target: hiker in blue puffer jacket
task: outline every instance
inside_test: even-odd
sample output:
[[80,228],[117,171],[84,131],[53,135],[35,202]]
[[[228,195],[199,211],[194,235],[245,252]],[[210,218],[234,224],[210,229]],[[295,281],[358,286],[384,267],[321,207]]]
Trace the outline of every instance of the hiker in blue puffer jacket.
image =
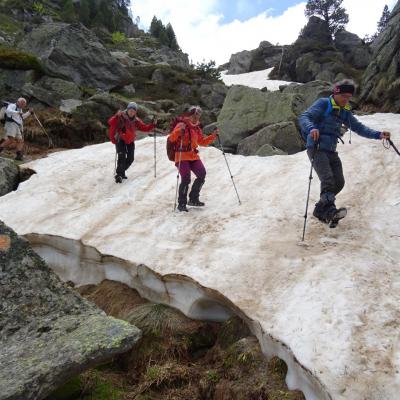
[[390,132],[380,132],[367,127],[361,123],[353,116],[349,102],[355,91],[355,84],[349,80],[344,80],[334,85],[333,94],[328,98],[320,98],[298,118],[303,137],[307,140],[307,153],[311,162],[314,158],[313,165],[321,182],[320,199],[316,204],[313,215],[324,222],[330,222],[335,218],[345,217],[346,213],[345,208],[337,210],[335,204],[335,197],[343,188],[345,183],[341,161],[336,150],[337,144],[339,140],[343,142],[341,138],[341,128],[343,124],[349,129],[364,137],[372,139],[390,139]]

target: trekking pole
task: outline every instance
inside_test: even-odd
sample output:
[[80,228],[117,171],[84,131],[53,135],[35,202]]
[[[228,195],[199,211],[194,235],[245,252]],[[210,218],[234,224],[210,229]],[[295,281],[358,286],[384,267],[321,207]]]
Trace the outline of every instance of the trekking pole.
[[308,214],[308,209],[310,193],[311,186],[311,182],[313,178],[312,175],[314,163],[315,154],[316,154],[318,148],[318,144],[317,142],[314,146],[311,161],[311,166],[309,178],[309,183],[307,197],[305,213],[304,218],[305,219],[304,222],[303,231],[302,240],[304,243],[306,225]]
[[157,134],[155,130],[153,131],[154,135],[154,177],[155,179],[157,175],[156,168],[156,162],[157,164],[156,155],[156,138]]
[[33,115],[41,128],[47,137],[49,142],[49,143],[48,147],[51,148],[49,147],[54,147],[54,145],[50,137],[46,131],[44,127],[38,118],[36,114],[36,113],[33,112]]
[[176,192],[174,206],[174,212],[176,211],[176,207],[178,195],[178,190],[179,178],[181,162],[182,153],[183,145],[183,131],[182,133],[181,140],[180,142],[179,155],[178,170],[177,175]]
[[239,205],[241,205],[241,201],[235,184],[232,173],[231,172],[223,147],[219,134],[217,134],[218,142],[219,142],[219,146],[223,154],[231,179],[236,193],[238,199]]
[[114,170],[114,176],[116,175],[117,163],[117,147],[115,150],[115,155]]
[[385,142],[384,140],[383,144],[386,149],[389,149],[391,145],[392,148],[393,146],[393,148],[398,155],[400,156],[400,152],[394,144],[392,140],[390,139],[385,139]]

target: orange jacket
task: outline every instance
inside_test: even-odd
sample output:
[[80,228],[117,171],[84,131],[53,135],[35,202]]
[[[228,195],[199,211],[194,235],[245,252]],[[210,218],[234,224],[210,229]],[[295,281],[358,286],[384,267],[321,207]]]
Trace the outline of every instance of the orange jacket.
[[144,124],[137,116],[133,120],[129,119],[125,112],[120,115],[116,114],[108,120],[109,128],[110,126],[109,133],[110,139],[113,144],[117,143],[116,133],[118,133],[119,138],[127,144],[132,143],[136,138],[136,129],[137,129],[143,132],[148,132],[154,129],[157,126],[153,124]]
[[182,130],[184,133],[182,145],[181,161],[194,161],[200,159],[199,154],[197,148],[199,145],[204,147],[214,142],[217,136],[216,134],[212,134],[208,136],[204,136],[201,129],[199,125],[193,125],[188,119],[184,118],[183,121],[178,123],[175,127],[171,133],[169,137],[171,141],[177,143],[178,150],[175,154],[175,163],[179,163],[180,155],[179,149],[180,147]]

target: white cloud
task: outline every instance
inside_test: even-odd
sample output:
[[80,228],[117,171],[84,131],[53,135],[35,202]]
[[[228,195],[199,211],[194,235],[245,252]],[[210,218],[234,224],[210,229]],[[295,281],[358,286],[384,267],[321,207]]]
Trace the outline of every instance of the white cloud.
[[[167,2],[160,0],[135,0],[132,13],[140,15],[142,25],[148,28],[154,14],[166,24],[170,22],[173,26],[179,43],[183,51],[189,54],[189,58],[195,62],[213,59],[218,65],[228,61],[232,54],[244,50],[256,49],[261,41],[266,40],[272,43],[289,44],[296,40],[300,31],[307,21],[304,15],[305,2],[301,2],[285,11],[282,15],[274,17],[268,15],[268,10],[245,21],[236,20],[226,24],[222,23],[223,16],[215,13],[218,0],[206,0],[189,2],[188,0],[171,0]],[[343,5],[349,13],[350,19],[347,29],[363,37],[376,31],[376,25],[386,3],[391,9],[397,0],[377,0],[369,1],[367,6],[365,0],[344,0]]]
[[390,11],[398,0],[375,0],[366,2],[365,0],[343,0],[343,6],[347,11],[349,15],[349,24],[345,27],[349,31],[355,33],[362,38],[367,34],[371,35],[377,31],[377,23],[381,17],[384,6],[388,4]]

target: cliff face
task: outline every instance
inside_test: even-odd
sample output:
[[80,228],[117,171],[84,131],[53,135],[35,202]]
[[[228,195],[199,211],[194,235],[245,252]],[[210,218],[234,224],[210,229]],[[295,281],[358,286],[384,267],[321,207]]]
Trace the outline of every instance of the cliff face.
[[388,25],[375,41],[373,47],[373,55],[372,60],[365,72],[362,82],[361,100],[365,103],[383,111],[400,112],[400,99],[399,95],[400,87],[400,0],[393,9]]

